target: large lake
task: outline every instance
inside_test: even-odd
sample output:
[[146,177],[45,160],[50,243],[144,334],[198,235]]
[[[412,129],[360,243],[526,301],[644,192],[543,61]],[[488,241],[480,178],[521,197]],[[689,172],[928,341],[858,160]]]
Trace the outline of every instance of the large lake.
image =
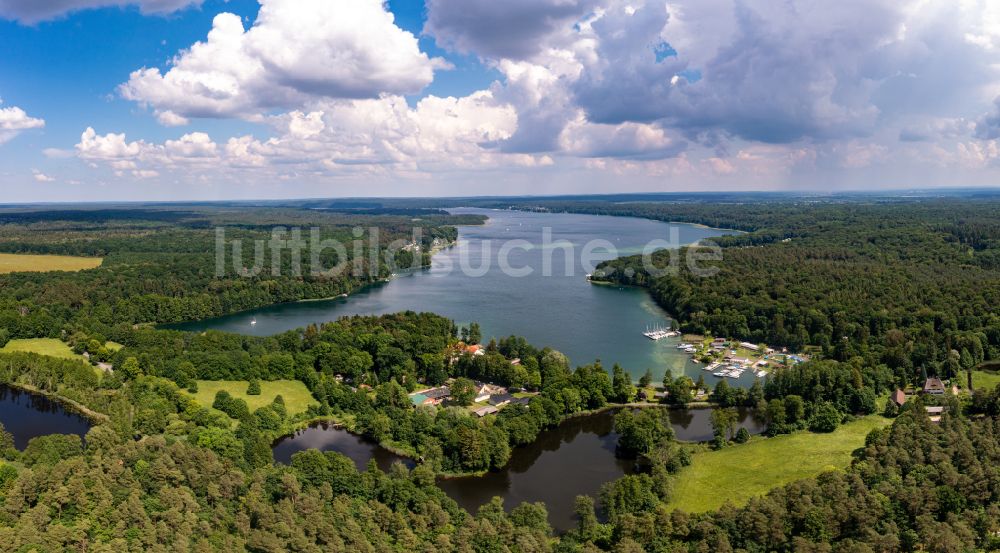
[[[618,436],[614,431],[612,411],[570,419],[557,427],[542,432],[534,442],[514,449],[509,462],[502,470],[478,476],[439,480],[438,485],[464,508],[473,513],[495,496],[502,497],[507,510],[523,502],[544,502],[549,512],[550,523],[558,530],[567,530],[573,526],[573,506],[576,495],[589,495],[597,499],[603,484],[634,472],[634,462],[618,458],[615,453]],[[317,425],[280,440],[274,446],[274,459],[287,464],[294,453],[310,448],[337,451],[352,459],[362,471],[372,459],[385,472],[395,460],[413,467],[413,461],[395,455],[375,444],[339,428],[325,425]],[[713,435],[710,420],[711,409],[669,410],[670,423],[678,440],[693,441],[708,441]],[[762,432],[765,425],[749,410],[741,409],[739,425],[754,434]]]
[[[676,376],[684,372],[696,379],[703,374],[710,385],[718,380],[676,348],[678,338],[653,342],[641,334],[649,325],[668,324],[668,317],[642,289],[590,284],[585,275],[594,268],[582,265],[583,246],[598,239],[614,246],[614,253],[598,247],[589,258],[599,260],[639,253],[654,239],[684,245],[729,232],[687,224],[671,224],[637,218],[474,209],[450,209],[454,213],[483,214],[490,218],[484,226],[460,226],[459,244],[436,254],[430,268],[400,275],[386,283],[368,287],[342,299],[281,304],[219,318],[167,326],[176,329],[199,331],[211,329],[263,336],[355,314],[384,314],[407,310],[435,312],[462,324],[474,321],[480,324],[485,338],[520,334],[537,346],[550,346],[565,353],[576,366],[600,359],[608,369],[617,361],[637,379],[650,367],[657,382],[668,367]],[[512,268],[530,267],[534,271],[526,276],[511,276],[500,267],[500,249],[511,240],[521,240],[505,256]],[[551,244],[564,240],[574,246],[572,269],[565,270],[565,249]],[[754,378],[748,373],[734,384],[748,386]],[[551,276],[544,275],[544,259],[550,259]],[[546,247],[545,229],[550,229],[551,239]],[[463,263],[478,273],[461,270]]]

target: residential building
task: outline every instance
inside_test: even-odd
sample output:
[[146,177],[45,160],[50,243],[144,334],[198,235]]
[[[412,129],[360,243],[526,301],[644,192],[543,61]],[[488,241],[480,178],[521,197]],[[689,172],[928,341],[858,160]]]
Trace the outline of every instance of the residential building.
[[508,404],[515,399],[513,396],[507,393],[490,396],[489,401],[490,405],[497,407],[502,407]]
[[499,410],[497,407],[491,405],[485,406],[475,410],[473,412],[476,416],[481,418],[491,414],[497,413]]
[[936,377],[930,377],[925,382],[922,393],[934,395],[944,395],[947,389],[941,379]]
[[904,391],[900,389],[896,389],[891,395],[890,400],[898,406],[900,407],[904,405],[907,399],[907,397]]
[[474,399],[476,403],[488,400],[490,396],[508,393],[507,388],[492,384],[477,381],[474,382],[476,389],[476,395]]

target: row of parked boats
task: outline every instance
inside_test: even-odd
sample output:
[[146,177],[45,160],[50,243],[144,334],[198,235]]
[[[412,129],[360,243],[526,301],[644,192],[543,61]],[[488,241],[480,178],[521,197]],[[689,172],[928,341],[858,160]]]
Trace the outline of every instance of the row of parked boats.
[[647,327],[647,330],[642,334],[652,340],[657,341],[665,338],[679,336],[680,332],[661,327],[655,327],[651,328]]
[[[703,369],[717,377],[740,378],[746,371],[750,371],[757,377],[766,377],[768,373],[763,366],[767,363],[759,362],[758,367],[729,360],[726,362],[713,362],[707,365]],[[647,328],[643,335],[655,341],[665,338],[679,336],[680,332],[661,327]],[[696,354],[698,349],[696,345],[690,343],[682,342],[675,347],[691,355]]]
[[736,364],[727,364],[719,362],[713,362],[706,366],[703,370],[711,372],[715,376],[720,377],[739,378],[747,371],[751,371],[756,377],[763,377],[768,374],[766,370],[762,369],[755,369],[748,366]]

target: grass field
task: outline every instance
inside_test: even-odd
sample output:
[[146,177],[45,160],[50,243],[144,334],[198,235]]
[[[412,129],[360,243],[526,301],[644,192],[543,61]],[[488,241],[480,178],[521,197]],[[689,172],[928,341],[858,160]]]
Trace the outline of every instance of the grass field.
[[8,342],[0,351],[4,353],[21,352],[29,352],[54,357],[66,359],[75,359],[86,362],[83,356],[75,354],[70,347],[63,342],[57,339],[13,339]]
[[192,395],[202,406],[211,407],[217,392],[221,390],[226,390],[234,397],[242,399],[246,401],[251,411],[269,404],[278,394],[283,397],[289,415],[305,411],[309,405],[318,404],[303,383],[297,380],[261,381],[261,394],[253,396],[246,395],[248,381],[206,381],[198,380],[198,393]]
[[[2,353],[25,352],[35,353],[41,355],[65,359],[78,360],[87,365],[91,366],[88,360],[81,355],[74,353],[70,347],[59,339],[53,339],[40,338],[38,339],[14,339],[9,341],[0,351]],[[99,376],[103,375],[104,371],[97,367],[92,367],[95,372]]]
[[51,255],[36,255],[0,253],[0,274],[16,272],[76,271],[95,268],[101,265],[103,258],[93,258]]
[[998,385],[1000,385],[1000,373],[981,371],[973,371],[973,386],[977,389],[993,390]]
[[864,445],[866,435],[875,428],[888,425],[891,421],[875,414],[842,426],[829,435],[804,432],[770,438],[755,437],[747,444],[729,447],[718,451],[696,452],[690,466],[678,473],[672,499],[668,507],[682,509],[688,512],[702,512],[720,508],[726,501],[738,506],[756,496],[762,495],[771,489],[793,481],[814,476],[824,471],[845,468],[850,464],[852,451]]

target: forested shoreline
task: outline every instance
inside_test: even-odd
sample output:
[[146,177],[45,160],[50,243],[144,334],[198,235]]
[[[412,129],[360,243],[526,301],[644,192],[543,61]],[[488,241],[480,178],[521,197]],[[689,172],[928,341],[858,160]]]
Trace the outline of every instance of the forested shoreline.
[[[574,414],[633,401],[636,389],[621,368],[592,363],[572,368],[562,354],[515,337],[484,341],[476,356],[465,347],[478,333],[428,312],[348,318],[261,338],[216,332],[192,333],[157,329],[149,324],[199,318],[281,301],[336,295],[386,276],[388,265],[356,278],[273,277],[268,259],[260,276],[213,275],[214,225],[246,240],[268,239],[270,226],[323,226],[326,237],[352,238],[355,226],[380,228],[379,248],[408,236],[408,225],[426,225],[425,239],[416,250],[424,257],[435,239],[454,240],[455,226],[483,220],[415,209],[367,204],[325,212],[276,206],[246,212],[206,208],[0,212],[0,251],[102,256],[103,266],[79,273],[0,274],[0,339],[54,337],[116,368],[101,376],[84,363],[29,354],[0,354],[0,382],[39,389],[109,416],[85,437],[54,435],[36,438],[20,453],[0,439],[0,539],[13,550],[162,551],[617,551],[960,551],[1000,549],[1000,388],[938,401],[945,409],[940,425],[929,422],[922,398],[908,403],[888,428],[872,432],[850,467],[776,489],[746,505],[698,515],[667,510],[673,480],[690,460],[690,449],[676,442],[658,410],[622,411],[616,419],[620,454],[643,459],[646,471],[606,484],[599,512],[590,498],[577,499],[577,527],[558,537],[548,524],[544,504],[487,505],[474,515],[463,511],[433,483],[438,474],[492,471],[505,465],[513,449]],[[711,398],[721,409],[746,405],[765,412],[769,434],[803,431],[828,432],[847,419],[877,412],[877,399],[926,375],[952,376],[1000,356],[1000,325],[991,307],[996,304],[1000,225],[993,203],[943,201],[892,204],[628,205],[577,202],[521,205],[533,208],[636,216],[740,228],[748,233],[718,239],[726,254],[718,278],[697,280],[687,273],[647,281],[632,257],[611,261],[602,279],[650,287],[654,298],[677,315],[685,329],[771,343],[817,347],[822,359],[790,367],[749,391],[716,387]],[[414,469],[357,471],[350,459],[333,452],[302,451],[286,466],[274,464],[270,447],[274,438],[317,418],[332,420],[420,461]],[[413,407],[407,393],[452,379],[488,381],[528,392],[530,400],[478,419],[461,407]],[[218,396],[210,408],[190,395],[199,380],[282,381],[304,382],[316,403],[293,414],[282,397],[252,411],[243,400]],[[677,397],[691,385],[673,378],[664,388]],[[741,441],[724,430],[715,448]]]
[[[9,212],[0,210],[0,252],[31,254],[59,254],[105,258],[98,269],[69,273],[12,273],[4,276],[0,288],[0,329],[6,329],[6,337],[0,335],[0,344],[10,338],[55,337],[64,326],[81,320],[83,326],[103,328],[121,324],[172,323],[213,317],[283,302],[334,297],[389,277],[393,269],[379,255],[370,256],[372,243],[381,251],[394,241],[412,240],[414,229],[419,227],[422,241],[418,250],[396,251],[395,265],[404,268],[429,265],[431,248],[435,240],[450,242],[457,238],[456,224],[480,224],[484,218],[472,216],[451,216],[432,211],[425,217],[356,215],[276,208],[232,210],[193,206],[183,211],[162,208]],[[302,254],[297,276],[288,250],[276,257],[266,248],[256,276],[241,276],[231,259],[233,240],[242,240],[244,267],[252,267],[255,258],[254,241],[270,242],[274,227],[298,228],[307,241],[312,228],[320,229],[319,239],[339,241],[347,246],[348,259],[339,259],[337,252],[328,248],[318,257],[323,271],[344,263],[338,274],[328,277],[312,273],[312,254]],[[224,276],[216,276],[216,231],[224,228],[226,242]],[[363,245],[356,251],[350,245],[357,241]],[[378,229],[379,235],[373,239],[371,229]]]
[[[686,264],[679,264],[675,274],[651,278],[638,257],[626,257],[601,264],[595,279],[647,287],[657,302],[678,318],[684,331],[713,334],[797,349],[810,345],[820,347],[825,357],[845,362],[859,356],[867,366],[884,365],[895,374],[899,385],[915,383],[931,374],[950,379],[977,365],[1000,358],[1000,316],[993,307],[1000,301],[1000,202],[943,200],[878,204],[851,203],[736,205],[614,205],[552,204],[550,208],[592,213],[643,216],[659,219],[725,225],[749,231],[745,234],[713,238],[722,248],[723,261],[706,263],[719,269],[718,274],[705,278],[696,276]],[[667,253],[653,254],[654,266],[665,266]]]

